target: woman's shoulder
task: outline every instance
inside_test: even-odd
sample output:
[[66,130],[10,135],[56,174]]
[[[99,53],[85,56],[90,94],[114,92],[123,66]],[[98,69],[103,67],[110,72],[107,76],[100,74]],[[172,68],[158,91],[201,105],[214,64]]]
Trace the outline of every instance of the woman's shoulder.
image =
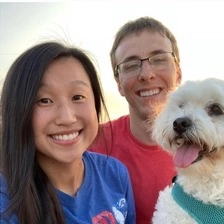
[[[1,216],[3,212],[4,212],[9,201],[8,193],[8,189],[7,185],[6,180],[2,173],[0,173],[0,216]],[[5,223],[9,223],[7,222],[2,222]]]
[[3,224],[17,224],[19,223],[18,218],[14,213],[5,213],[6,210],[10,202],[10,199],[8,193],[8,187],[7,182],[3,174],[1,172],[0,174],[0,215],[1,219],[0,223]]
[[98,153],[86,151],[84,155],[85,164],[87,165],[89,170],[91,169],[92,175],[96,175],[97,172],[99,176],[100,175],[105,179],[109,180],[109,179],[114,181],[118,184],[125,186],[128,182],[129,178],[129,173],[126,167],[122,162],[115,158],[111,156],[105,155]]
[[2,173],[0,171],[0,193],[7,193],[7,191],[8,189],[6,180]]
[[98,166],[102,167],[103,166],[107,166],[107,168],[110,167],[114,169],[125,169],[126,171],[126,166],[119,160],[116,158],[112,156],[106,155],[100,153],[88,151],[87,150],[84,154],[84,157],[88,158],[87,159],[92,161],[92,162]]

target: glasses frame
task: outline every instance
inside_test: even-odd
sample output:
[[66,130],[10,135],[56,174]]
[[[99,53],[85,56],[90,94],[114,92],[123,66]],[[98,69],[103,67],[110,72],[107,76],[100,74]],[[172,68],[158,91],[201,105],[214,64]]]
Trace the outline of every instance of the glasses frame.
[[[148,60],[148,61],[152,67],[153,69],[153,67],[150,62],[149,60],[150,58],[160,54],[168,53],[172,54],[173,57],[176,63],[178,62],[177,58],[174,52],[161,52],[150,56],[146,58],[141,59],[137,59],[135,60],[140,60],[141,62],[141,64],[140,69],[142,65],[142,62]],[[124,63],[129,61],[124,61],[116,65],[115,69],[115,73],[117,77],[119,73],[119,66]],[[132,61],[131,59],[130,61]]]

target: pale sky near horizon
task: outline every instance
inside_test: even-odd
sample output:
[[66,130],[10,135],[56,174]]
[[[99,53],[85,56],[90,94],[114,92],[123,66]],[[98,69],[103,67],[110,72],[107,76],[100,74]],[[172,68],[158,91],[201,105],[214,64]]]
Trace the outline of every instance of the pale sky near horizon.
[[163,23],[173,32],[177,39],[180,50],[182,73],[183,71],[183,81],[191,79],[201,79],[209,77],[213,77],[224,79],[224,62],[223,58],[224,52],[224,28],[223,24],[224,18],[224,1],[220,0],[124,0],[118,1],[114,0],[73,0],[75,1],[18,2],[4,2],[0,1],[0,79],[3,81],[9,67],[19,54],[31,46],[41,41],[48,40],[62,40],[83,48],[91,53],[98,63],[98,69],[99,69],[108,107],[112,118],[115,118],[127,112],[127,103],[119,94],[113,76],[111,68],[109,54],[113,39],[115,34],[121,25],[130,20],[143,16],[151,16],[159,20]]

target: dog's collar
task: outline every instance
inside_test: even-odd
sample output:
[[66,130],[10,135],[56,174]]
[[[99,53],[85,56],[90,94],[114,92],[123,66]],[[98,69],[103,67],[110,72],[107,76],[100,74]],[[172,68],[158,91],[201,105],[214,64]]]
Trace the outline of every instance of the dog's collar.
[[177,182],[173,186],[172,191],[172,195],[175,201],[193,218],[200,224],[206,224],[210,223],[217,224],[223,224],[224,222],[224,208],[221,208],[217,206],[210,204],[204,204],[204,203],[185,193],[182,188]]

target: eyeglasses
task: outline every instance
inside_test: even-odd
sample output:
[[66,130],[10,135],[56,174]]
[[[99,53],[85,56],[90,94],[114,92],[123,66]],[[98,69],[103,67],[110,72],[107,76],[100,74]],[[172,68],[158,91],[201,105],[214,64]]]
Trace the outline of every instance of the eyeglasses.
[[123,62],[117,65],[115,69],[116,74],[121,73],[125,74],[129,73],[134,72],[142,67],[142,62],[148,60],[148,61],[153,69],[157,71],[164,70],[165,70],[170,67],[171,64],[173,59],[177,62],[177,59],[175,53],[171,52],[164,52],[142,59],[136,59],[128,61]]

